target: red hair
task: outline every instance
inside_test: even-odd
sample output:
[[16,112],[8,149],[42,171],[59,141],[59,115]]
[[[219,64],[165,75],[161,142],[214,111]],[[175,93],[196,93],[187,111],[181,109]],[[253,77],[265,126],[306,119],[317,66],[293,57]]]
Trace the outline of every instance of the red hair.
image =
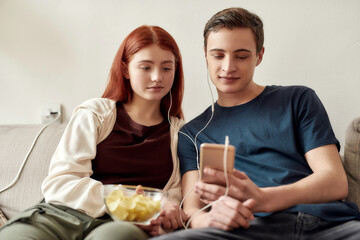
[[[128,80],[124,76],[124,65],[127,65],[131,56],[143,48],[155,43],[162,49],[171,51],[175,57],[175,67],[176,65],[174,80],[171,90],[172,98],[172,105],[170,111],[170,116],[175,116],[179,118],[183,118],[183,115],[181,107],[184,89],[184,80],[181,53],[173,37],[165,30],[157,26],[149,26],[145,25],[137,28],[130,33],[124,40],[117,52],[110,71],[108,83],[102,97],[111,99],[115,101],[126,102],[131,101],[133,93],[133,91]],[[163,114],[166,114],[170,106],[170,96],[168,93],[161,101],[161,110]]]

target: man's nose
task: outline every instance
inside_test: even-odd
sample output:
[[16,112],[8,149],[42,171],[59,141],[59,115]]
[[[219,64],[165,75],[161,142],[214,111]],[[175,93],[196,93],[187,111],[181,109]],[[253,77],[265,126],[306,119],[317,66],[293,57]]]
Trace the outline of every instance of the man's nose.
[[236,66],[234,60],[230,57],[225,57],[223,60],[222,64],[222,68],[223,72],[229,73],[227,72],[234,72],[232,71],[236,70]]

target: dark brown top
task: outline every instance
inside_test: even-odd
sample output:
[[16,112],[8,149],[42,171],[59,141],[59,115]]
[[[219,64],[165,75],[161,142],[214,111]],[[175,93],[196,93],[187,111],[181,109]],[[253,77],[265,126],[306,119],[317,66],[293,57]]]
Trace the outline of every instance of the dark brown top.
[[148,127],[139,124],[133,121],[129,116],[121,103],[117,103],[117,117],[114,128],[107,138],[97,145],[97,153],[95,158],[92,162],[93,173],[92,178],[100,181],[104,184],[124,184],[139,185],[158,188],[163,188],[169,179],[171,175],[173,168],[170,145],[170,126],[165,117],[161,124]]

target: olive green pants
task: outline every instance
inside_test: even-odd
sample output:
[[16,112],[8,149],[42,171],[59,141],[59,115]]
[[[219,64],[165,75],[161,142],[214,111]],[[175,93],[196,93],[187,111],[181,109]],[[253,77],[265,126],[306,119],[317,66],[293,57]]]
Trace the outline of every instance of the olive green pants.
[[0,228],[0,240],[23,240],[28,239],[45,240],[80,240],[84,239],[89,240],[124,240],[142,240],[150,237],[142,230],[131,223],[121,222],[113,222],[109,216],[107,215],[101,218],[93,218],[81,212],[65,206],[44,203],[40,203],[11,219],[7,224]]

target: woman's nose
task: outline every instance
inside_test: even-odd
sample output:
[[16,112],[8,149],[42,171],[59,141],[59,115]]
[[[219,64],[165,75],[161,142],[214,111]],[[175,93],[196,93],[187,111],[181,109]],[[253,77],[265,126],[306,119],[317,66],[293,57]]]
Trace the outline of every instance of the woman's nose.
[[160,69],[154,69],[153,74],[152,72],[151,80],[155,82],[161,82],[162,80],[162,74]]

